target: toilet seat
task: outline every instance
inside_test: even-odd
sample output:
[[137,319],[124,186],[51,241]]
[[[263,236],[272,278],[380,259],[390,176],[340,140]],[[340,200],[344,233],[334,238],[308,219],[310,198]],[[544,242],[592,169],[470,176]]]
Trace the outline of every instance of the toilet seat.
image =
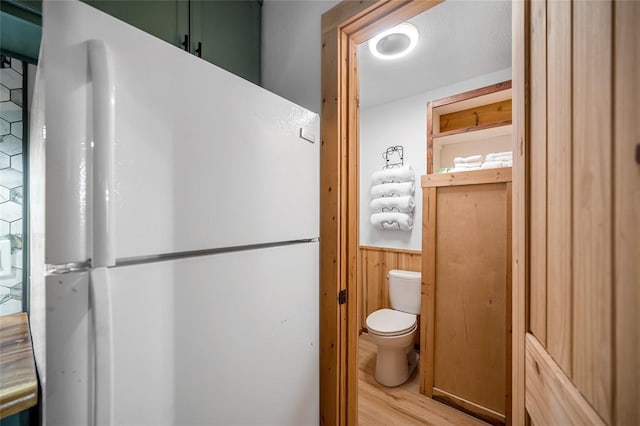
[[416,320],[416,315],[412,314],[385,308],[371,313],[366,319],[366,323],[368,331],[371,333],[382,336],[397,336],[412,332],[417,327]]

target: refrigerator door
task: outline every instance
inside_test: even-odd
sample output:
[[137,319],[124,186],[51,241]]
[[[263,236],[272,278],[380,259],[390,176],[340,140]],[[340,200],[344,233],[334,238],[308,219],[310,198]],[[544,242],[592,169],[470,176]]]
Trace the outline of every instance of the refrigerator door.
[[309,425],[318,423],[319,384],[318,317],[318,243],[303,244],[117,268],[109,270],[113,302],[114,336],[114,423],[118,425],[143,424],[248,424]]
[[[115,243],[115,259],[312,238],[319,236],[318,119],[317,115],[78,1],[44,2],[43,30],[47,144],[47,263],[54,264],[83,261],[96,255],[92,239],[105,230]],[[104,181],[113,186],[92,194],[97,166],[113,162],[113,169]],[[113,232],[108,232],[108,215],[93,211],[97,196],[115,215]],[[95,103],[104,98],[110,104],[101,107]],[[97,56],[91,46],[104,46]],[[114,129],[113,139],[101,137],[110,135],[111,123]],[[101,146],[113,142],[113,149]],[[106,224],[93,223],[106,218]]]
[[[89,272],[83,272],[46,277],[45,287],[46,301],[46,371],[44,375],[46,383],[43,406],[44,424],[51,426],[62,426],[89,425],[93,424],[93,390],[94,386],[93,361],[93,335],[90,305]],[[45,364],[39,364],[40,369]],[[42,370],[39,375],[43,376]]]
[[[110,289],[113,313],[112,371],[94,371],[94,350],[96,343],[92,333],[95,314],[89,272],[47,277],[47,390],[45,396],[45,424],[67,426],[95,424],[132,425],[241,424],[312,425],[319,421],[319,341],[318,243],[306,243],[271,248],[104,269]],[[101,376],[112,376],[112,412],[107,413],[98,398],[93,406],[94,395],[101,385],[95,379]]]

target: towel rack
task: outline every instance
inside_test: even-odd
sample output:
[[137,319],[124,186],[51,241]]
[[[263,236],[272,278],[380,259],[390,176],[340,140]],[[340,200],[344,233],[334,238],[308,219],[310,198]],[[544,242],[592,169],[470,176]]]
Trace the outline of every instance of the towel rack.
[[[397,221],[382,221],[381,224],[386,224],[390,226],[391,227],[395,225],[397,225],[397,229],[400,230],[401,230],[401,227],[399,222]],[[393,228],[384,228],[387,229],[395,229]]]
[[394,145],[396,146],[391,146],[386,149],[382,156],[385,160],[385,164],[384,169],[395,167],[400,167],[404,165],[403,146],[399,145]]

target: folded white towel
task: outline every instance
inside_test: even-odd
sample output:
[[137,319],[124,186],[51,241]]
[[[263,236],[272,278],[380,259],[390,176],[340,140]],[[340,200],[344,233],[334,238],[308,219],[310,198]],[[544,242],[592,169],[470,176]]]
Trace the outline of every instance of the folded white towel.
[[380,184],[372,186],[371,191],[371,197],[375,199],[376,198],[398,196],[414,195],[414,182],[403,182],[401,183],[388,183]]
[[478,162],[482,161],[482,155],[472,155],[474,156],[462,157],[456,157],[454,158],[454,162],[459,163],[471,163]]
[[370,204],[370,210],[372,213],[385,212],[393,212],[412,213],[415,205],[413,196],[401,196],[399,197],[385,197],[373,199]]
[[454,167],[459,168],[473,168],[480,167],[482,164],[482,162],[478,161],[477,162],[463,163],[454,162]]
[[511,150],[506,152],[492,153],[486,155],[485,160],[486,161],[507,160],[513,159],[512,158],[512,154]]
[[372,214],[370,220],[371,224],[378,227],[382,229],[399,229],[405,231],[411,231],[413,223],[412,215],[404,213],[391,212],[385,212],[383,213],[376,213]]
[[494,161],[485,161],[482,165],[482,169],[492,168],[507,167],[511,167],[512,165],[512,161],[509,161],[498,160]]
[[375,185],[383,183],[400,182],[406,182],[415,180],[415,174],[411,166],[407,164],[407,165],[380,170],[373,173],[372,178],[372,184]]
[[463,172],[475,170],[479,170],[483,167],[479,166],[474,166],[476,167],[455,167],[451,169],[449,169],[449,173],[454,172]]

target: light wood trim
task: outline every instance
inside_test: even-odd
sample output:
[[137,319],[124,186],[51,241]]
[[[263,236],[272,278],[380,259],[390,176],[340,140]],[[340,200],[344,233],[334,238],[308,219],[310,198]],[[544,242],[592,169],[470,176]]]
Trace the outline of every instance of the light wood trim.
[[550,25],[547,31],[548,38],[547,67],[547,159],[547,232],[546,236],[547,254],[547,311],[546,349],[566,374],[571,376],[572,310],[572,270],[570,266],[572,257],[571,235],[572,225],[572,143],[571,122],[572,118],[571,91],[572,72],[571,43],[572,18],[570,2],[548,1],[547,6],[547,14]]
[[433,388],[433,397],[434,399],[455,407],[461,410],[492,424],[505,424],[506,420],[505,416],[499,413],[452,394],[437,388]]
[[0,418],[4,418],[37,405],[38,399],[38,393],[37,380],[27,314],[21,313],[0,317]]
[[423,227],[422,231],[423,253],[421,315],[423,319],[421,334],[422,338],[421,345],[419,371],[421,375],[420,386],[420,392],[429,397],[432,396],[434,377],[435,297],[436,261],[436,226],[437,220],[436,187],[423,189]]
[[355,424],[357,420],[357,343],[358,317],[355,308],[338,305],[337,296],[340,289],[347,289],[349,294],[357,294],[357,231],[358,205],[357,122],[358,98],[354,84],[357,80],[357,68],[353,66],[355,45],[383,27],[398,24],[438,4],[442,0],[417,1],[381,0],[376,2],[360,1],[343,1],[322,16],[322,86],[320,194],[320,398],[320,424]]
[[[503,90],[472,98],[464,100],[454,103],[437,107],[436,110],[438,117],[455,112],[471,109],[484,105],[496,103],[512,99],[512,88],[508,88]],[[511,118],[511,114],[509,114],[509,118]]]
[[449,186],[472,185],[492,183],[509,182],[512,180],[512,167],[505,167],[503,168],[498,168],[475,170],[471,171],[446,173],[427,175],[421,177],[421,184],[423,188]]
[[[357,424],[358,392],[357,394],[359,372],[358,367],[359,360],[358,339],[359,334],[358,301],[360,297],[357,290],[359,255],[359,191],[350,190],[343,193],[343,202],[348,208],[347,223],[345,240],[347,260],[345,265],[347,275],[346,288],[352,299],[352,303],[346,303],[346,316],[342,316],[342,323],[347,332],[343,334],[344,344],[347,350],[346,370],[347,390],[347,424]],[[347,188],[359,188],[359,105],[359,81],[356,77],[353,81],[347,80],[343,93],[348,93],[346,109],[349,115],[347,132],[346,159],[344,174],[348,177]],[[345,74],[358,76],[357,46],[353,39],[345,38],[344,40],[348,61],[344,64]]]
[[435,108],[454,103],[500,91],[506,90],[512,88],[512,80],[506,81],[476,89],[436,100],[435,99],[432,103],[433,108]]
[[614,5],[614,131],[614,246],[615,272],[614,286],[615,300],[615,355],[616,375],[614,424],[627,425],[640,423],[640,391],[640,261],[640,239],[638,235],[640,227],[640,167],[633,159],[634,145],[640,143],[640,129],[637,112],[640,104],[640,83],[637,76],[640,66],[640,2],[615,0]]
[[443,2],[444,0],[390,0],[380,7],[370,11],[364,16],[359,19],[344,26],[344,32],[349,35],[355,44],[361,44],[373,37],[382,30],[398,25]]
[[433,168],[433,134],[439,132],[439,126],[438,129],[434,129],[434,118],[433,105],[430,100],[427,105],[427,146],[426,171],[428,175],[434,173]]
[[512,350],[513,328],[512,311],[513,311],[512,302],[512,264],[513,226],[512,222],[513,198],[512,192],[514,187],[510,181],[506,185],[506,219],[508,224],[506,237],[507,241],[506,246],[506,274],[505,281],[506,289],[505,288],[506,297],[506,354],[505,358],[506,362],[505,387],[506,391],[505,414],[506,424],[512,425]]
[[[612,249],[612,123],[611,116],[612,94],[612,1],[589,2],[575,1],[573,5],[573,109],[573,137],[577,143],[573,145],[573,279],[575,284],[573,288],[573,361],[572,378],[577,387],[607,424],[612,422],[612,368],[612,315]],[[598,70],[596,78],[593,72],[594,68]]]
[[468,132],[450,132],[446,134],[433,135],[433,141],[439,145],[439,146],[472,141],[493,138],[495,137],[508,135],[512,134],[512,129],[511,120],[509,120],[508,124],[500,123],[497,125],[488,126],[482,129],[478,129]]
[[513,96],[513,194],[512,227],[513,231],[512,290],[512,424],[516,426],[523,426],[526,421],[525,398],[525,335],[527,328],[527,313],[528,247],[528,196],[527,191],[528,179],[527,172],[528,149],[527,96],[526,91],[529,75],[529,0],[512,2],[512,62]]
[[433,135],[434,139],[438,138],[440,139],[462,134],[470,134],[476,132],[494,128],[499,127],[508,126],[512,124],[512,119],[497,122],[489,123],[471,127],[457,129],[445,132],[438,133]]
[[527,376],[526,395],[526,407],[533,423],[537,425],[605,425],[603,421],[576,388],[571,381],[563,372],[549,355],[539,341],[531,334],[527,334],[526,341],[526,372]]
[[530,219],[531,235],[535,236],[530,243],[530,330],[544,345],[546,341],[547,278],[546,274],[547,194],[547,114],[546,106],[547,98],[547,69],[546,58],[547,30],[546,1],[532,1],[531,6],[531,42],[530,119],[531,123],[530,174]]
[[343,2],[340,3],[323,14],[321,20],[322,32],[332,32],[343,27],[349,23],[360,18],[372,10],[379,8],[382,4],[387,3],[388,0],[377,1],[375,0],[360,0],[356,2],[355,1]]
[[320,425],[338,425],[340,416],[340,398],[345,398],[344,387],[339,378],[341,368],[340,361],[341,345],[340,309],[336,295],[344,285],[340,272],[342,260],[340,256],[341,242],[342,211],[339,196],[341,188],[341,179],[340,166],[342,158],[340,153],[341,143],[335,136],[341,134],[338,119],[339,110],[337,93],[338,89],[339,59],[338,30],[322,32],[322,89],[323,97],[321,121],[321,134],[320,159],[321,163],[320,178],[320,326],[319,334],[320,340]]
[[511,99],[497,102],[446,114],[440,114],[440,132],[444,133],[459,129],[465,129],[477,127],[493,123],[498,123],[507,121],[511,122],[511,111],[512,113]]
[[361,245],[360,248],[361,251],[364,250],[384,252],[394,253],[398,254],[415,255],[420,255],[423,253],[419,250],[404,249],[384,247],[371,246]]

